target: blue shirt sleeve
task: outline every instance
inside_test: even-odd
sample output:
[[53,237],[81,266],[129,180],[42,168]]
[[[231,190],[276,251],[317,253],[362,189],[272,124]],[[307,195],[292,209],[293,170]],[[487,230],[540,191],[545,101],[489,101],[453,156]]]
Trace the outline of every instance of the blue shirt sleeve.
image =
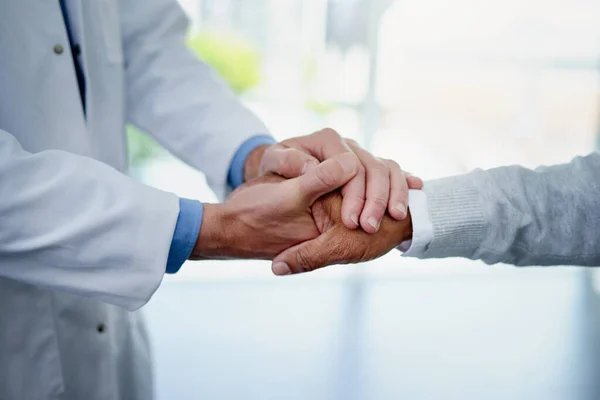
[[189,257],[197,241],[202,222],[203,206],[199,201],[182,198],[179,199],[180,209],[168,257],[166,269],[166,273],[173,274],[177,272]]
[[246,160],[251,152],[258,147],[262,145],[271,145],[277,142],[272,136],[266,135],[257,135],[249,139],[242,144],[235,154],[231,162],[228,175],[228,184],[234,189],[244,183],[244,168]]

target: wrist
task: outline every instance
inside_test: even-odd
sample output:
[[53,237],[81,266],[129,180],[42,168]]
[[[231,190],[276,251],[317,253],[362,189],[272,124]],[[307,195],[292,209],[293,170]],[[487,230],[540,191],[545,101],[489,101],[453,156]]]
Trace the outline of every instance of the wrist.
[[258,177],[259,175],[260,164],[264,153],[270,145],[261,145],[255,148],[248,156],[245,163],[243,172],[244,176],[244,182],[248,182]]
[[202,223],[198,237],[190,256],[190,260],[215,259],[220,259],[228,257],[226,244],[229,243],[227,236],[227,229],[222,228],[229,226],[230,216],[224,204],[217,204],[203,203],[203,218]]

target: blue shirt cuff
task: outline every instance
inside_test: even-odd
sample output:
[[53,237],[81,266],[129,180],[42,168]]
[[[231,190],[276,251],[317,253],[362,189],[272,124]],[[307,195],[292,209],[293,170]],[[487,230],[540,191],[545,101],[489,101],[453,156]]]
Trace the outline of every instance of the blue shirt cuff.
[[246,160],[252,151],[258,147],[264,145],[271,145],[277,142],[272,136],[266,135],[258,135],[252,137],[244,142],[236,152],[231,162],[228,175],[228,184],[234,189],[243,184],[244,182],[244,168]]
[[166,269],[166,273],[173,274],[177,272],[189,257],[197,241],[202,222],[203,210],[203,205],[199,201],[182,198],[179,199],[180,209],[168,257]]

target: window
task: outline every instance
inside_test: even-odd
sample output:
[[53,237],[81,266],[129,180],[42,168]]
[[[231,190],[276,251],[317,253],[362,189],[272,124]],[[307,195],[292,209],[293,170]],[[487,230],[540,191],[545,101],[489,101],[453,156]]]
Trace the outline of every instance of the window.
[[[242,68],[235,85],[247,104],[261,116],[278,139],[309,133],[329,125],[345,136],[352,137],[378,155],[396,160],[407,170],[428,179],[472,170],[516,163],[530,167],[566,161],[595,148],[598,118],[600,26],[597,22],[600,4],[591,0],[506,0],[500,1],[458,0],[451,2],[440,0],[371,1],[367,0],[289,0],[247,2],[231,0],[181,0],[195,26],[191,37],[206,37],[243,42],[242,51],[252,51],[258,61],[259,78],[252,81],[251,66]],[[152,152],[133,169],[144,181],[187,197],[216,201],[199,174],[165,154]],[[311,275],[318,278],[339,276],[349,271],[390,275],[437,273],[445,271],[482,272],[478,264],[452,260],[416,263],[393,254],[362,267],[336,267]],[[176,279],[187,279],[192,276],[213,277],[270,276],[269,263],[252,261],[203,262],[184,269]],[[199,182],[195,188],[188,185],[190,180]]]

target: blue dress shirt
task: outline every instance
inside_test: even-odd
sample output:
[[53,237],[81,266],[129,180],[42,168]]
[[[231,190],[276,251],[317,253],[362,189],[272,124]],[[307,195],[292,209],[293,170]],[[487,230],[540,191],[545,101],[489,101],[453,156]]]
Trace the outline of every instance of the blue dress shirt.
[[[166,272],[172,274],[177,272],[189,257],[196,243],[202,223],[203,207],[199,201],[182,198],[180,200],[180,209],[167,261]],[[244,183],[244,168],[246,160],[250,153],[259,146],[264,145],[270,145],[275,143],[275,139],[267,135],[259,135],[251,138],[242,144],[235,154],[231,162],[228,175],[228,184],[234,189],[238,186]]]

